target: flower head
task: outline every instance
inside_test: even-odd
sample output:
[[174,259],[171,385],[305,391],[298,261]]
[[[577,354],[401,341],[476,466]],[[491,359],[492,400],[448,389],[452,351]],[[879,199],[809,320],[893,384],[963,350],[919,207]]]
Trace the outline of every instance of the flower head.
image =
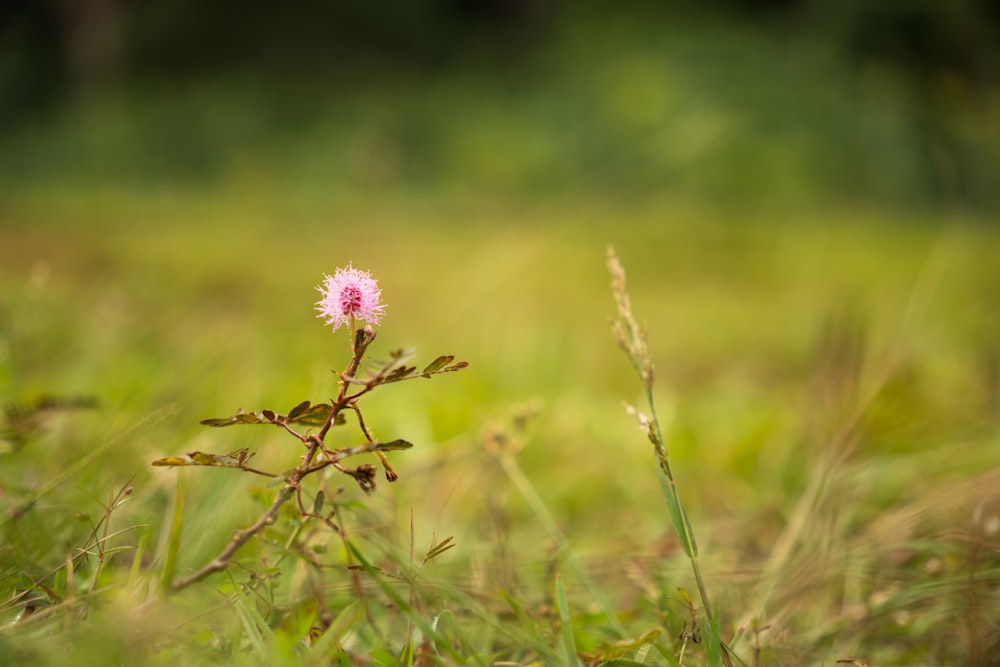
[[334,332],[341,326],[355,319],[360,319],[372,324],[378,324],[383,316],[385,305],[380,300],[381,291],[368,272],[356,270],[351,264],[346,268],[338,268],[333,276],[324,275],[324,283],[316,287],[324,297],[316,303],[317,316],[327,318],[326,325],[332,325]]

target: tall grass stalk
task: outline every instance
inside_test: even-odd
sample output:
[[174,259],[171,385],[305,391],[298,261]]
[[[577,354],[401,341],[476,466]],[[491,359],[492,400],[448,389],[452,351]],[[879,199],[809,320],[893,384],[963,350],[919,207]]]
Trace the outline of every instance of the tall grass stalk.
[[661,483],[672,525],[683,549],[691,564],[702,605],[710,630],[710,640],[706,646],[706,653],[710,667],[718,667],[723,664],[731,667],[731,660],[722,642],[717,619],[714,615],[698,560],[698,549],[693,530],[680,498],[656,412],[653,391],[655,375],[645,326],[638,324],[632,312],[630,300],[626,287],[625,271],[610,245],[607,254],[607,264],[611,279],[611,286],[617,309],[617,318],[612,320],[611,324],[616,340],[627,356],[643,382],[649,416],[628,405],[628,410],[638,419],[640,426],[653,445]]

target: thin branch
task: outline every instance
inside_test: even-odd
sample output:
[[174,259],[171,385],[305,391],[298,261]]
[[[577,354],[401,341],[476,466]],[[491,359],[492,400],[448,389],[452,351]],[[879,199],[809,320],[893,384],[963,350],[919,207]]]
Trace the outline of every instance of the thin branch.
[[[390,482],[394,482],[398,479],[398,475],[392,467],[387,458],[381,451],[375,450],[375,454],[383,467],[386,479]],[[373,435],[367,427],[360,409],[353,400],[348,405],[357,415],[359,426],[369,443],[373,443],[374,439]]]
[[307,474],[308,467],[318,448],[314,442],[305,456],[302,464],[294,471],[269,508],[256,522],[246,529],[236,532],[232,540],[217,557],[205,566],[190,575],[181,578],[172,583],[170,587],[171,592],[177,592],[192,584],[197,582],[216,572],[226,569],[237,550],[252,538],[277,520],[281,507],[292,497],[302,478]]

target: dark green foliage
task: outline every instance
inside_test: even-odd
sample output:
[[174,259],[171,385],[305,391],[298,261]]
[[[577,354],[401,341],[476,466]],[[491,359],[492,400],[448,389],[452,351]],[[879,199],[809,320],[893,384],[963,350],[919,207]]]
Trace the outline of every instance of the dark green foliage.
[[[257,413],[246,413],[240,412],[230,417],[202,419],[200,423],[205,426],[220,427],[235,425],[278,424],[284,423],[311,426],[321,426],[328,420],[332,407],[329,403],[312,404],[308,401],[303,401],[292,409],[287,416],[277,414],[270,410],[265,409]],[[334,425],[341,425],[345,423],[345,417],[339,413],[334,420]]]

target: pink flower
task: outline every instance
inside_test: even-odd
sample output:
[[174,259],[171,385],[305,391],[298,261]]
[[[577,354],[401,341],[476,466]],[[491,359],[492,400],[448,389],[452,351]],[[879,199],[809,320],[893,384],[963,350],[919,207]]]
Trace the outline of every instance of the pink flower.
[[327,317],[326,325],[332,325],[334,331],[355,319],[360,319],[372,324],[378,324],[384,313],[385,304],[380,302],[381,291],[368,272],[358,271],[350,265],[346,268],[338,268],[334,276],[324,275],[324,283],[316,288],[324,297],[315,304],[319,313],[318,317]]

